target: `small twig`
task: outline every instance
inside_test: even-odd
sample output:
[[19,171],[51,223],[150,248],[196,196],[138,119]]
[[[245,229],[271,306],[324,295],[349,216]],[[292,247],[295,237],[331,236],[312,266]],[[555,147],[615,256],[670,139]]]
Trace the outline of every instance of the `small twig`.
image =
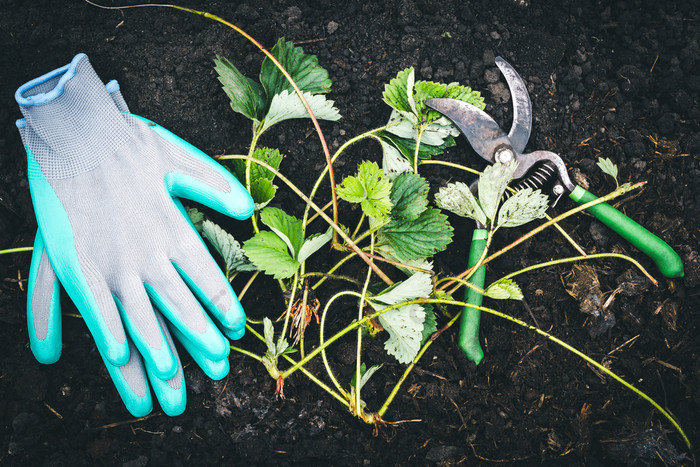
[[63,416],[49,405],[48,403],[44,402],[44,406],[50,411],[60,420],[64,419],[63,418]]
[[536,327],[538,328],[540,327],[531,309],[525,299],[521,299],[521,302],[529,314],[533,321]]
[[540,344],[537,344],[531,349],[518,361],[518,365],[522,364],[524,360],[528,357],[536,350],[540,347]]
[[146,416],[124,421],[111,423],[109,424],[103,425],[94,429],[94,430],[107,429],[128,425],[141,422],[147,420],[156,416],[162,415],[162,412],[156,412]]
[[461,412],[459,405],[450,397],[447,397],[450,401],[455,407],[458,415],[463,425],[459,428],[462,428],[467,429],[467,424],[465,419]]
[[609,356],[618,351],[624,347],[628,345],[630,345],[640,337],[640,334],[637,335],[629,339],[619,346],[607,353],[608,357]]

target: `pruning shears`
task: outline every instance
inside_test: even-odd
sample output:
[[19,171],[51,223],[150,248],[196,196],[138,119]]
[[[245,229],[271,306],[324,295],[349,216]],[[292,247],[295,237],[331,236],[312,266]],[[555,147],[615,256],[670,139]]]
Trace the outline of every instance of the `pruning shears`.
[[[490,163],[506,163],[515,160],[519,163],[513,177],[515,191],[526,188],[541,189],[555,198],[554,205],[565,193],[578,204],[584,204],[597,199],[598,197],[572,182],[562,158],[553,152],[540,150],[523,154],[530,136],[532,124],[532,107],[525,83],[515,70],[502,57],[496,57],[496,64],[505,78],[511,92],[514,110],[512,126],[508,134],[485,111],[465,102],[448,98],[436,98],[423,101],[427,106],[441,113],[453,122],[466,137],[475,151]],[[586,210],[654,261],[662,274],[668,278],[682,277],[684,273],[681,258],[668,244],[639,224],[608,204],[600,202]],[[469,307],[464,307],[459,334],[460,346],[470,360],[478,364],[484,356],[478,338],[480,311]],[[469,268],[477,263],[486,246],[487,230],[479,223],[473,234],[469,257]],[[464,301],[474,305],[481,305],[483,295],[468,287]],[[468,281],[480,288],[484,287],[485,267],[481,266]]]

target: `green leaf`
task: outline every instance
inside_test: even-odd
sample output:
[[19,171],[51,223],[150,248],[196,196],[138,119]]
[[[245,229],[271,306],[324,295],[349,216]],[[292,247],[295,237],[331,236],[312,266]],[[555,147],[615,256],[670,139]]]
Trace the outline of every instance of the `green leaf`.
[[393,219],[379,230],[381,243],[387,244],[402,262],[431,256],[436,253],[445,249],[452,239],[453,230],[448,221],[446,216],[437,209],[429,207],[415,220]]
[[250,192],[255,204],[255,210],[258,211],[266,207],[275,195],[278,187],[269,180],[264,178],[259,179],[251,182]]
[[382,221],[388,219],[388,215],[392,207],[390,196],[392,185],[390,181],[385,178],[382,170],[380,170],[376,163],[365,161],[359,165],[357,174],[354,176],[349,176],[344,179],[341,184],[337,186],[337,193],[340,198],[353,203],[360,203],[363,211],[367,216]]
[[436,316],[434,312],[434,308],[432,304],[422,304],[426,315],[423,327],[422,335],[421,340],[421,344],[424,344],[437,330],[437,320]]
[[224,260],[226,268],[226,276],[228,277],[231,272],[236,271],[255,271],[256,267],[247,259],[239,242],[235,240],[233,236],[224,230],[218,225],[209,220],[202,221],[202,234],[211,244]]
[[407,114],[413,114],[416,118],[414,123],[420,122],[429,124],[442,120],[441,125],[447,126],[450,122],[439,113],[425,106],[424,101],[433,98],[451,98],[461,100],[476,106],[481,109],[485,107],[483,99],[479,93],[466,86],[462,86],[456,83],[446,84],[420,80],[415,81],[415,70],[411,67],[403,70],[385,86],[383,101],[406,118],[408,118]]
[[302,221],[293,216],[286,214],[282,209],[271,207],[267,207],[260,212],[260,220],[284,241],[288,248],[292,258],[296,258],[303,242],[303,238]]
[[415,158],[415,148],[418,135],[421,135],[418,159],[427,159],[434,155],[442,153],[446,147],[454,145],[454,138],[458,136],[459,132],[452,122],[441,114],[425,106],[424,101],[431,98],[446,97],[462,100],[483,109],[484,103],[479,93],[473,91],[468,87],[455,84],[445,84],[422,81],[415,81],[414,68],[407,68],[401,72],[384,87],[383,100],[393,109],[386,130],[380,134],[380,138],[390,140],[411,164]]
[[[288,42],[281,37],[271,51],[272,54],[288,72],[302,92],[314,94],[330,92],[332,83],[326,70],[320,66],[315,55],[304,54],[302,47],[295,47],[292,42]],[[285,91],[294,92],[292,86],[283,74],[269,58],[265,58],[261,68],[260,79],[268,97],[268,104],[272,102],[272,97]]]
[[201,234],[202,230],[202,224],[205,218],[203,213],[196,208],[186,208],[186,211],[193,225],[197,231]]
[[[442,146],[451,138],[459,136],[459,131],[448,119],[444,117],[430,124],[427,124],[417,116],[413,114],[402,113],[394,110],[391,115],[388,123],[389,127],[386,131],[401,138],[416,140],[419,126],[424,127],[421,139],[421,145],[436,146]],[[409,157],[413,160],[413,154]]]
[[[271,182],[275,177],[274,173],[258,164],[251,162],[250,171],[250,192],[255,204],[255,209],[260,210],[266,206],[274,197],[278,187]],[[278,150],[265,147],[260,147],[255,150],[252,157],[265,163],[278,170],[283,157]],[[238,159],[232,160],[232,172],[241,183],[245,184],[246,161]]]
[[602,157],[598,159],[597,166],[606,174],[610,176],[615,180],[616,184],[619,184],[617,179],[618,175],[618,169],[617,164],[613,163],[611,159]]
[[533,190],[531,187],[520,190],[504,202],[498,211],[497,227],[514,227],[519,226],[539,218],[544,218],[549,205],[549,198],[539,190]]
[[413,170],[410,162],[402,154],[393,143],[385,141],[383,138],[380,142],[383,152],[382,168],[385,176],[388,180],[393,181],[399,174]]
[[242,75],[235,66],[225,58],[218,56],[215,60],[215,70],[226,94],[229,98],[232,109],[252,120],[258,122],[262,119],[267,103],[265,91],[261,85],[255,81]]
[[[252,157],[265,163],[278,170],[284,156],[276,149],[265,147],[259,147],[254,152]],[[264,167],[251,161],[251,167],[250,172],[252,181],[262,178],[273,180],[275,177],[274,173]],[[234,159],[232,162],[234,175],[238,178],[238,180],[245,184],[246,160]]]
[[281,279],[288,278],[294,275],[300,264],[297,260],[290,256],[287,245],[283,239],[273,232],[267,231],[260,231],[253,237],[245,242],[243,246],[247,256],[254,265],[259,269],[272,276],[276,279]]
[[416,219],[427,208],[429,185],[427,181],[418,175],[412,172],[405,172],[396,177],[392,183],[391,196],[392,207],[391,216],[393,218],[412,220]]
[[438,207],[449,211],[457,215],[477,220],[480,223],[485,226],[488,220],[476,197],[472,193],[468,185],[461,182],[455,182],[441,188],[435,196],[435,201]]
[[317,251],[324,245],[330,241],[333,235],[333,230],[329,227],[325,233],[320,233],[312,235],[306,238],[297,256],[297,259],[301,264],[309,258],[313,254]]
[[[360,367],[360,389],[362,389],[371,378],[383,365],[383,364],[378,365],[374,365],[367,369],[366,364],[362,363]],[[356,373],[353,373],[351,380],[351,387],[354,388],[356,383]]]
[[[383,327],[389,334],[389,338],[385,343],[385,349],[389,354],[393,356],[401,363],[408,364],[414,359],[421,347],[422,335],[426,313],[422,306],[417,304],[412,304],[388,311],[379,316],[378,319]],[[384,308],[379,305],[374,305],[381,310]]]
[[367,198],[367,191],[360,180],[354,176],[347,176],[337,187],[337,193],[340,198],[352,203],[360,203]]
[[289,342],[281,336],[280,337],[277,342],[275,348],[275,354],[276,356],[280,356],[286,354],[293,353],[294,351],[295,350],[289,348]]
[[[423,333],[425,326],[426,312],[422,304],[410,304],[384,313],[378,317],[383,328],[391,335],[385,344],[385,348],[389,354],[394,356],[402,363],[410,363],[417,354],[423,340]],[[428,298],[432,291],[432,281],[428,274],[418,272],[402,282],[390,287],[379,294],[370,298],[369,303],[375,310],[380,311],[388,305],[395,305],[415,298]]]
[[[411,138],[402,138],[388,131],[383,131],[376,134],[383,140],[389,141],[399,150],[401,155],[408,161],[412,161],[414,157],[416,142],[414,133]],[[442,154],[447,148],[455,145],[455,141],[454,137],[448,135],[440,145],[435,146],[427,144],[425,140],[421,138],[421,143],[419,151],[419,160],[431,159],[434,156]]]
[[[291,119],[308,118],[309,116],[308,111],[295,91],[291,91],[283,90],[272,98],[269,109],[264,119],[260,132],[263,132],[275,124],[285,120]],[[338,121],[341,117],[337,108],[333,107],[334,101],[328,100],[322,95],[314,95],[308,92],[304,92],[303,95],[315,117],[319,120]]]
[[413,90],[413,86],[411,85],[409,90],[409,83],[413,83],[414,79],[414,70],[412,66],[399,72],[396,78],[392,79],[389,83],[385,85],[385,89],[383,93],[383,101],[396,110],[406,112],[413,112],[409,98],[409,93],[412,101]]
[[444,118],[440,113],[431,109],[424,105],[424,100],[435,98],[450,98],[463,101],[473,105],[483,110],[485,106],[483,99],[479,92],[473,91],[470,87],[460,85],[455,83],[449,84],[438,83],[427,81],[418,81],[415,86],[415,97],[417,109],[420,117],[427,122],[434,122]]
[[264,332],[264,338],[267,349],[269,353],[274,355],[276,348],[274,341],[274,326],[272,322],[269,318],[265,317],[263,318]]
[[496,214],[506,188],[511,179],[517,167],[517,161],[512,161],[505,164],[497,162],[490,166],[486,167],[480,176],[478,184],[478,193],[480,206],[488,219],[493,222],[496,218]]
[[429,298],[433,287],[431,278],[427,273],[417,272],[404,281],[394,285],[377,295],[370,298],[371,301],[378,301],[388,305],[394,305],[409,300],[419,298]]
[[510,279],[503,279],[493,283],[485,290],[484,294],[489,297],[495,299],[507,299],[520,300],[524,298],[524,297],[520,288],[515,282]]

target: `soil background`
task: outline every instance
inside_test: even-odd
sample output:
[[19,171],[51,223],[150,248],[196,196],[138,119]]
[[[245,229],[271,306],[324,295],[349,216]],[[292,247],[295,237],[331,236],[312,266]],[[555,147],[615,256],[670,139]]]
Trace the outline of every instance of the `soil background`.
[[[537,324],[617,371],[675,414],[696,447],[700,442],[698,215],[700,56],[698,10],[686,1],[580,1],[442,0],[225,2],[188,0],[183,6],[209,11],[235,23],[270,48],[281,35],[316,54],[334,82],[331,94],[344,119],[321,125],[333,149],[354,135],[384,124],[391,112],[381,99],[382,87],[403,68],[414,66],[418,79],[464,83],[483,93],[488,111],[507,129],[512,111],[506,86],[493,63],[498,54],[510,62],[528,83],[534,114],[533,134],[527,148],[557,151],[591,191],[602,194],[614,190],[614,182],[595,167],[597,157],[609,157],[619,165],[621,181],[649,181],[642,191],[622,202],[620,209],[670,243],[685,261],[685,278],[664,280],[650,261],[588,215],[571,218],[563,225],[587,251],[621,251],[637,257],[660,281],[656,288],[621,261],[592,262],[605,300],[615,293],[609,308],[615,326],[593,338],[597,320],[579,312],[579,302],[565,291],[584,279],[568,264],[519,277],[532,317],[520,303],[488,302],[491,306]],[[230,377],[218,382],[208,380],[184,355],[189,403],[183,416],[169,418],[158,411],[145,420],[133,420],[120,402],[81,319],[64,318],[64,351],[58,364],[38,365],[29,349],[25,319],[26,283],[31,253],[0,255],[0,465],[288,465],[563,464],[567,465],[692,464],[695,457],[665,420],[634,394],[592,371],[580,359],[529,331],[488,316],[481,324],[487,358],[476,368],[457,349],[453,329],[438,339],[405,383],[385,418],[405,423],[384,426],[377,434],[299,373],[286,382],[286,400],[275,400],[274,385],[261,364],[232,352]],[[76,53],[85,52],[102,80],[117,79],[131,111],[154,120],[210,154],[245,153],[251,125],[231,110],[213,69],[213,57],[223,55],[250,77],[257,77],[262,55],[235,32],[204,18],[169,9],[100,10],[81,1],[1,1],[0,14],[0,249],[32,245],[36,227],[26,177],[26,158],[13,121],[21,116],[12,95],[19,85],[69,62]],[[307,120],[278,124],[261,142],[284,152],[283,172],[307,191],[324,164],[318,140]],[[576,254],[558,234],[548,231],[487,267],[491,278],[533,263]],[[364,394],[370,407],[376,409],[404,368],[382,352],[382,340],[366,342],[369,363],[385,363]],[[458,274],[465,268],[471,223],[450,217],[456,232],[449,253],[436,256],[436,271]],[[279,315],[284,304],[274,281],[261,281],[243,302],[250,317]],[[369,142],[354,146],[336,167],[339,178],[352,172],[361,159],[380,161],[379,148]],[[350,340],[340,343],[331,354],[332,362],[348,380],[354,368]],[[479,160],[462,137],[444,158],[480,168]],[[464,175],[430,166],[422,171],[435,187]],[[348,301],[328,327],[336,329],[353,318],[356,306]],[[300,203],[284,189],[274,202],[300,216]],[[245,239],[249,226],[215,217]],[[504,245],[526,230],[516,229],[497,236],[497,246]],[[261,352],[260,343],[246,336],[240,345]],[[364,267],[356,263],[343,272],[364,274]],[[76,312],[69,300],[63,299],[64,311]],[[572,204],[562,199],[558,213]]]

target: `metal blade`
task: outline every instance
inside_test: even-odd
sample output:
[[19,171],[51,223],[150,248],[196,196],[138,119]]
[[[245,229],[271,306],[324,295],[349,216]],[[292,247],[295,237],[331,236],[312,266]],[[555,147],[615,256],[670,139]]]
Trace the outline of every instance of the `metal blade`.
[[511,143],[509,138],[501,128],[487,113],[472,105],[462,101],[450,98],[434,98],[424,101],[425,105],[441,113],[455,124],[461,132],[465,135],[472,146],[477,153],[492,164],[496,162],[495,155],[496,151],[503,148],[511,148]]
[[495,61],[507,81],[511,93],[513,104],[513,121],[509,136],[512,147],[518,153],[523,153],[530,136],[532,125],[532,112],[531,103],[526,85],[522,79],[512,66],[501,57],[496,57]]

